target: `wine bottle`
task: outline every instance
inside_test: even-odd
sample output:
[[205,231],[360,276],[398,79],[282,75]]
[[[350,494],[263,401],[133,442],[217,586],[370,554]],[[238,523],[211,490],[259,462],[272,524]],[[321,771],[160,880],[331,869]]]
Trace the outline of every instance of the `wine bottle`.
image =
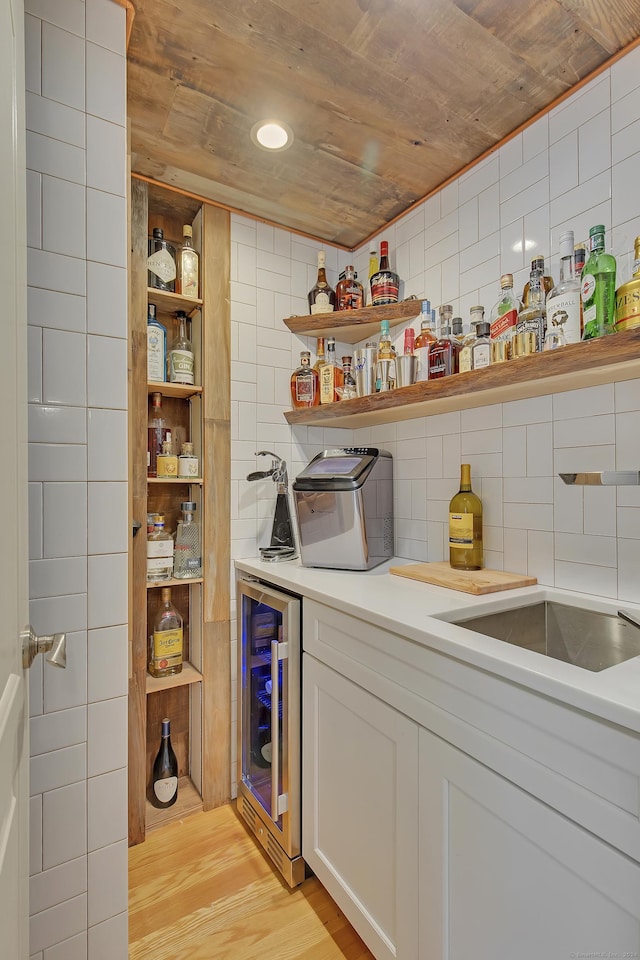
[[460,490],[451,498],[449,509],[449,532],[450,564],[453,569],[466,570],[478,570],[483,568],[482,523],[482,502],[471,490],[470,464],[461,464]]
[[152,805],[157,808],[166,808],[176,803],[178,792],[178,768],[177,759],[171,744],[170,733],[170,721],[167,717],[161,721],[161,740],[159,749],[154,761],[152,776],[148,796]]

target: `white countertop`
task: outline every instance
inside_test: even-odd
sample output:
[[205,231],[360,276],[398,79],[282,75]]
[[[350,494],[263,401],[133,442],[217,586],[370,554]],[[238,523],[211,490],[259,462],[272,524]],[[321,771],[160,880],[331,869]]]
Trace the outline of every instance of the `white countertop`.
[[251,558],[235,560],[237,570],[326,605],[484,670],[629,729],[640,732],[640,656],[596,673],[477,633],[447,621],[514,606],[528,601],[551,599],[596,611],[616,614],[618,609],[628,611],[640,619],[640,605],[581,594],[538,585],[481,596],[476,596],[389,574],[389,567],[413,562],[402,558],[395,558],[369,571],[360,572],[303,567],[299,560],[271,562]]

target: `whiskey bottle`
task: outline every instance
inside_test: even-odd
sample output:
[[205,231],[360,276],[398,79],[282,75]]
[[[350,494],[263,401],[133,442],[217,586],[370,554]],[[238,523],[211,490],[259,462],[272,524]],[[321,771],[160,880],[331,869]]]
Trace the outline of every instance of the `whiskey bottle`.
[[343,387],[343,370],[338,364],[335,351],[335,338],[329,337],[327,340],[327,351],[326,362],[320,369],[319,374],[320,396],[320,403],[322,404],[335,402],[340,399],[337,389]]
[[338,389],[339,396],[341,400],[348,400],[357,397],[356,383],[352,373],[352,356],[342,356],[343,384]]
[[174,556],[173,577],[179,579],[192,579],[202,577],[202,564],[200,526],[194,519],[197,504],[193,501],[187,501],[180,504],[182,516],[177,526],[174,550]]
[[319,374],[320,367],[323,366],[326,361],[325,352],[325,341],[323,337],[318,337],[317,339],[316,360],[312,368]]
[[453,569],[466,570],[478,570],[483,568],[482,506],[482,502],[471,490],[470,464],[461,464],[461,473],[460,488],[449,503],[449,542],[450,564]]
[[151,408],[149,412],[147,446],[147,477],[157,477],[157,455],[162,452],[162,445],[170,433],[162,412],[162,394],[154,391],[151,395]]
[[441,328],[441,335],[429,349],[429,380],[441,378],[458,372],[458,358],[460,347],[458,342],[452,335],[450,326],[446,325]]
[[414,352],[416,359],[414,382],[423,382],[428,380],[429,372],[429,352],[431,345],[437,341],[437,337],[433,331],[431,313],[431,305],[429,300],[423,300],[421,303],[421,316],[420,331],[415,341]]
[[335,293],[336,299],[336,311],[360,309],[364,306],[364,291],[363,287],[356,278],[353,265],[348,265],[345,269],[345,278],[340,280],[337,285]]
[[161,740],[159,749],[154,761],[150,786],[148,793],[149,802],[156,808],[167,808],[175,804],[178,794],[178,765],[176,756],[171,744],[170,733],[170,721],[167,717],[161,721]]
[[316,282],[313,288],[309,291],[308,298],[310,313],[313,314],[333,312],[336,305],[336,297],[335,292],[328,282],[326,275],[326,257],[324,251],[319,251],[317,256],[318,262],[318,270]]
[[[532,258],[530,272],[536,271],[541,277],[541,288],[543,292],[543,300],[545,300],[547,295],[553,288],[555,284],[553,279],[550,275],[545,275],[545,264],[544,257],[538,256]],[[528,306],[529,302],[530,278],[525,284],[523,290],[522,303],[524,307]]]
[[378,271],[373,274],[370,279],[370,284],[372,303],[375,306],[379,305],[397,303],[399,296],[399,279],[397,274],[390,269],[388,254],[388,241],[380,241],[380,265]]
[[500,280],[501,295],[492,308],[490,316],[490,330],[491,340],[499,349],[492,349],[492,362],[509,359],[512,336],[515,331],[518,315],[522,305],[519,299],[513,293],[513,274],[504,274]]
[[318,372],[310,366],[310,351],[300,351],[300,365],[292,374],[290,380],[290,387],[292,406],[297,409],[316,406],[320,403],[319,380]]
[[576,343],[581,341],[580,302],[580,281],[574,271],[574,234],[571,230],[563,233],[560,237],[560,280],[546,297],[547,329],[546,337],[556,340],[563,339],[565,343]]
[[583,321],[584,325],[583,340],[593,339],[614,332],[615,304],[616,261],[614,256],[605,252],[605,228],[602,224],[591,228],[589,232],[591,252],[582,271],[581,282],[581,296],[583,308]]
[[615,327],[617,332],[632,329],[640,325],[640,235],[634,240],[634,261],[632,278],[627,283],[620,286],[616,292]]
[[177,311],[176,316],[178,323],[178,332],[171,346],[168,359],[169,371],[169,379],[170,383],[194,384],[194,356],[191,343],[187,335],[186,327],[187,317],[185,311]]
[[192,239],[192,227],[186,223],[183,227],[183,242],[179,252],[178,273],[180,292],[183,297],[191,299],[198,299],[199,283],[199,257],[193,246]]
[[153,522],[153,531],[148,534],[147,541],[146,579],[150,582],[169,580],[172,576],[174,559],[174,542],[172,537],[165,528],[165,518],[163,514],[155,514]]
[[147,381],[165,382],[166,377],[166,328],[156,318],[156,304],[149,303],[147,321]]
[[165,677],[177,674],[182,671],[183,659],[183,618],[177,610],[171,600],[171,589],[167,587],[162,587],[162,602],[154,621],[153,631],[150,645],[149,672],[153,677]]
[[538,271],[532,269],[530,275],[528,298],[528,305],[521,307],[512,340],[512,356],[519,357],[542,350],[546,326],[546,312],[542,287],[542,276]]
[[175,284],[177,272],[176,253],[175,247],[164,239],[164,234],[162,228],[154,228],[152,237],[148,238],[148,257],[147,261],[148,275],[148,286],[168,292],[175,292]]

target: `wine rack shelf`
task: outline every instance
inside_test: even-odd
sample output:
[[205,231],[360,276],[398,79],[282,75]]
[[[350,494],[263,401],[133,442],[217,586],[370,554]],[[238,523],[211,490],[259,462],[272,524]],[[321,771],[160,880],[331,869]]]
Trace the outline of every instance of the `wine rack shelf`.
[[354,428],[423,417],[441,413],[533,397],[640,377],[640,328],[586,342],[569,345],[550,352],[520,358],[479,370],[454,375],[360,398],[285,412],[285,418],[290,425],[329,426]]
[[149,674],[146,677],[146,693],[150,694],[169,689],[201,682],[203,679],[203,674],[190,663],[186,661],[183,664],[182,671],[178,674],[166,677],[154,677]]

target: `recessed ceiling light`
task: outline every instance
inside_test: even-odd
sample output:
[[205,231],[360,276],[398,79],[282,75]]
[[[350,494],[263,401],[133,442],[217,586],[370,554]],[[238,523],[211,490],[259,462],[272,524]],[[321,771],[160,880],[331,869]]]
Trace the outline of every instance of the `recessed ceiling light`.
[[293,140],[293,132],[289,126],[281,121],[271,120],[258,121],[252,128],[251,133],[251,140],[258,146],[264,149],[272,151],[280,151],[289,147]]

